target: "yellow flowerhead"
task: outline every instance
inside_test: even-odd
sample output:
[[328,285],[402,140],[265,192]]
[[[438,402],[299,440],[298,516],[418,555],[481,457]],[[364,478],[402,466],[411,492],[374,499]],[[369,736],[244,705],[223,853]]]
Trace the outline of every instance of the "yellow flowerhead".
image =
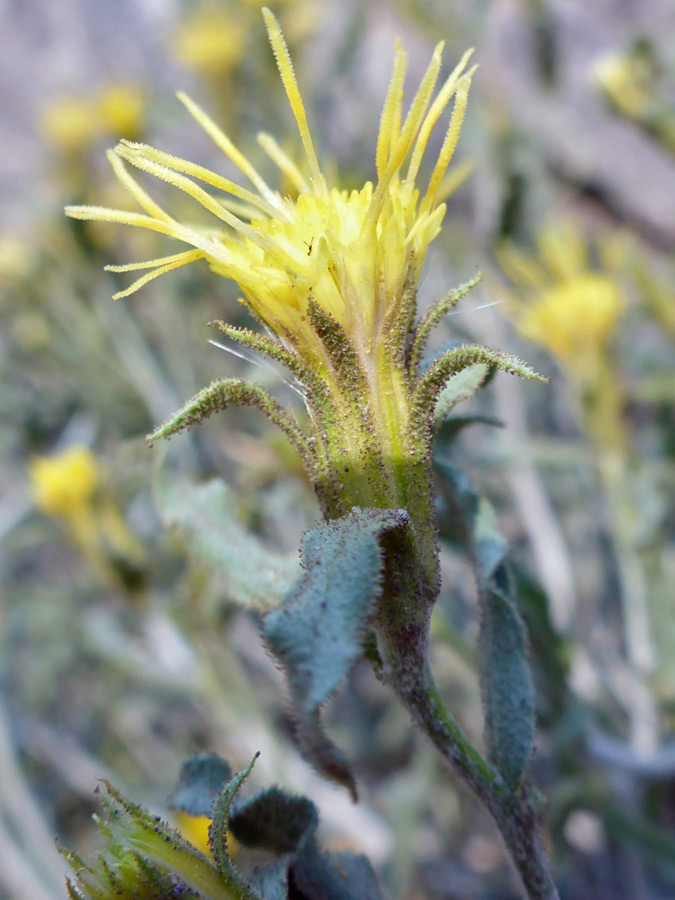
[[[98,207],[69,207],[66,212],[74,218],[126,223],[173,237],[190,247],[187,251],[141,263],[108,267],[113,271],[149,270],[116,298],[128,296],[155,277],[203,258],[216,273],[236,281],[249,308],[273,330],[290,359],[283,360],[310,393],[308,381],[317,378],[332,404],[330,439],[323,428],[319,440],[341,446],[338,456],[363,463],[363,455],[377,452],[388,459],[400,457],[409,416],[411,384],[404,369],[406,342],[414,316],[416,287],[429,244],[438,235],[445,210],[444,197],[457,180],[444,178],[461,130],[473,70],[464,73],[470,50],[433,96],[441,66],[442,43],[438,45],[406,116],[401,106],[407,57],[398,43],[391,82],[382,113],[375,157],[377,182],[350,192],[328,184],[318,160],[287,46],[275,16],[264,8],[266,29],[303,146],[305,175],[269,134],[258,135],[259,144],[297,191],[293,199],[274,191],[219,127],[187,95],[178,95],[191,114],[252,185],[246,188],[202,167],[143,144],[123,141],[108,155],[115,173],[143,209],[143,214]],[[214,216],[214,226],[203,230],[180,223],[161,207],[130,174],[127,164],[157,177],[186,193]],[[420,187],[420,168],[431,133],[453,97],[454,103],[439,153],[430,174]],[[348,355],[352,360],[349,377],[343,364]],[[206,191],[199,182],[219,192],[217,197]]]
[[[272,337],[214,322],[231,338],[284,364],[297,379],[310,416],[302,423],[259,386],[233,380],[214,382],[150,437],[166,437],[232,404],[257,406],[279,425],[302,457],[327,516],[343,515],[356,503],[382,508],[406,508],[433,533],[430,454],[435,403],[447,380],[461,369],[480,361],[535,378],[527,367],[507,355],[477,347],[457,348],[428,367],[420,365],[429,333],[451,307],[477,283],[478,278],[442,298],[415,324],[416,288],[429,245],[438,234],[445,211],[444,197],[458,184],[456,172],[445,177],[458,140],[473,70],[465,72],[470,50],[434,94],[441,66],[442,43],[438,45],[405,117],[402,105],[407,56],[397,43],[393,73],[381,116],[375,158],[377,182],[349,192],[329,183],[320,166],[286,44],[276,17],[266,8],[262,15],[303,147],[304,172],[268,134],[258,135],[259,143],[295,191],[292,198],[272,189],[220,128],[185,95],[178,95],[186,108],[252,185],[246,188],[202,167],[143,144],[122,141],[108,156],[116,174],[142,208],[142,213],[87,206],[66,209],[75,218],[128,224],[170,236],[189,246],[183,252],[147,262],[108,267],[114,272],[148,270],[116,298],[128,296],[155,277],[203,258],[216,273],[236,281],[248,306],[276,335]],[[209,230],[186,225],[169,214],[133,179],[127,164],[181,189],[215,217]],[[420,178],[423,157],[432,132],[452,100],[440,150],[428,176]],[[205,184],[219,193],[215,196],[200,185]]]
[[81,446],[74,446],[52,456],[35,458],[30,465],[29,472],[32,483],[34,500],[39,508],[50,516],[67,517],[77,515],[90,504],[99,482],[98,467],[94,456],[88,448]]
[[[292,65],[278,22],[269,10],[264,10],[265,21],[286,92],[300,133],[309,177],[305,177],[268,134],[258,135],[261,146],[298,189],[294,200],[274,192],[213,121],[185,95],[178,95],[189,111],[248,179],[254,190],[247,189],[199,166],[144,145],[121,142],[109,156],[116,173],[144,210],[144,214],[93,207],[69,207],[68,214],[77,218],[121,222],[168,234],[193,248],[184,253],[114,269],[119,270],[149,269],[147,273],[117,297],[127,296],[158,275],[204,257],[217,273],[236,281],[253,311],[301,353],[317,354],[316,340],[306,320],[307,303],[311,297],[346,329],[363,358],[371,354],[403,300],[404,288],[416,282],[429,244],[438,233],[444,213],[443,178],[456,145],[466,105],[471,72],[462,76],[468,53],[431,101],[441,62],[442,44],[438,46],[404,122],[401,106],[407,55],[398,46],[392,81],[382,114],[376,157],[378,182],[351,192],[328,186],[321,172]],[[125,163],[154,175],[185,191],[216,217],[214,227],[206,232],[181,224],[154,202],[129,174]],[[417,186],[420,166],[430,133],[453,95],[456,100],[439,157],[423,191]],[[215,198],[198,184],[199,180],[229,196]]]

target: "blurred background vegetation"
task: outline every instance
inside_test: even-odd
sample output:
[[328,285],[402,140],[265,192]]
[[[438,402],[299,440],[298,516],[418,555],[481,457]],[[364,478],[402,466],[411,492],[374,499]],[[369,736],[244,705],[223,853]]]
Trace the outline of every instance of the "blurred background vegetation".
[[[96,779],[103,776],[163,815],[183,757],[202,748],[220,752],[238,768],[261,749],[253,780],[302,791],[320,806],[324,845],[368,853],[389,897],[477,900],[518,896],[493,827],[447,774],[368,670],[357,669],[328,712],[329,728],[353,760],[363,796],[358,806],[307,768],[295,750],[280,676],[262,648],[256,615],[234,610],[216,552],[165,498],[166,473],[186,484],[222,476],[230,486],[226,509],[202,507],[218,534],[245,527],[278,553],[295,554],[301,533],[317,519],[317,505],[289,444],[256,412],[233,410],[162,448],[147,449],[144,435],[211,379],[245,373],[294,403],[282,375],[209,345],[209,319],[249,324],[234,288],[199,264],[152,283],[128,301],[109,298],[129,283],[102,266],[160,255],[154,235],[64,219],[64,203],[127,204],[107,165],[104,150],[121,137],[141,139],[233,176],[172,94],[186,88],[264,169],[254,134],[264,128],[295,156],[298,146],[255,0],[5,0],[0,5],[2,112],[0,243],[0,457],[0,896],[13,900],[62,899],[64,866],[52,838],[83,852],[90,850]],[[449,319],[441,340],[474,340],[517,352],[552,378],[548,387],[498,376],[440,437],[438,462],[461,468],[494,503],[514,551],[538,692],[538,729],[532,774],[548,798],[551,848],[562,897],[578,900],[656,900],[675,896],[675,421],[675,14],[668,0],[479,0],[269,1],[284,26],[321,152],[348,186],[373,177],[375,136],[397,34],[404,38],[413,74],[423,70],[435,41],[445,38],[447,67],[471,44],[480,63],[458,152],[457,185],[421,287],[422,307],[481,267],[484,282]],[[444,587],[434,619],[433,663],[448,703],[474,740],[480,742],[480,703],[473,654],[477,604],[469,567],[453,542],[452,516],[439,492]],[[176,822],[198,843],[203,822]]]

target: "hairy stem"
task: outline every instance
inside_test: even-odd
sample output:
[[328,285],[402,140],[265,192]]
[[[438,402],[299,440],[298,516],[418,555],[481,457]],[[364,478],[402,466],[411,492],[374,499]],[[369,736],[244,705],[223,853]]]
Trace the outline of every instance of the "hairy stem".
[[560,900],[552,875],[540,833],[541,828],[540,813],[532,791],[525,785],[516,792],[511,791],[502,778],[465,737],[455,720],[445,707],[427,662],[417,661],[414,665],[396,666],[385,664],[379,674],[393,690],[419,728],[432,743],[453,773],[470,788],[491,814],[499,830],[507,850],[520,876],[524,892],[523,896],[529,900]]

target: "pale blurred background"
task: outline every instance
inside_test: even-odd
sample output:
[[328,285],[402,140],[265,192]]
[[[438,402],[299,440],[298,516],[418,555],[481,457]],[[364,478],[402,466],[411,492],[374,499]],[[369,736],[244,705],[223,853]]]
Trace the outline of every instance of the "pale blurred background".
[[[387,897],[468,900],[518,896],[493,828],[445,772],[368,670],[359,668],[327,711],[328,728],[353,761],[363,797],[358,807],[305,766],[294,747],[282,680],[261,645],[257,616],[233,608],[226,579],[162,492],[167,472],[182,485],[222,476],[232,488],[229,507],[212,515],[215,530],[240,523],[279,553],[295,554],[300,536],[318,517],[314,497],[288,444],[254,412],[231,411],[163,448],[146,449],[144,434],[210,380],[243,372],[293,402],[280,377],[208,344],[207,322],[216,317],[250,325],[233,286],[195,265],[154,282],[126,301],[109,299],[130,281],[103,272],[103,265],[159,256],[154,236],[65,220],[66,202],[130,206],[105,160],[105,149],[127,136],[234,175],[173,95],[186,89],[264,169],[254,133],[265,128],[293,155],[300,147],[266,40],[258,2],[151,0],[0,0],[0,372],[0,459],[0,897],[17,900],[64,898],[64,865],[53,849],[53,836],[84,853],[93,848],[96,777],[107,778],[162,815],[182,758],[200,749],[216,750],[238,767],[261,749],[255,784],[277,782],[316,800],[326,846],[354,848],[370,855]],[[349,187],[373,176],[378,119],[399,34],[410,54],[409,83],[415,85],[437,40],[444,39],[447,70],[470,45],[479,64],[456,160],[458,183],[419,294],[423,306],[481,267],[484,281],[449,320],[437,343],[474,339],[517,352],[552,378],[550,386],[524,386],[501,375],[461,414],[490,420],[441,433],[438,455],[464,470],[492,500],[513,546],[539,696],[537,750],[531,771],[550,803],[551,849],[563,899],[666,900],[675,894],[675,617],[673,384],[675,377],[675,10],[668,0],[473,2],[276,0],[270,3],[286,32],[322,161]],[[480,707],[473,652],[477,611],[472,580],[441,505],[444,589],[434,621],[434,665],[448,702],[474,740],[480,742]]]

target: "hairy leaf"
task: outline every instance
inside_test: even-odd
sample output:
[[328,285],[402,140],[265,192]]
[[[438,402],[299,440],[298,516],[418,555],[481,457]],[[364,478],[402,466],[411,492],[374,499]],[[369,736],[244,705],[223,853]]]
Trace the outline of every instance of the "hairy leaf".
[[204,753],[190,757],[181,766],[178,784],[169,801],[170,808],[180,810],[194,816],[209,816],[216,798],[232,777],[231,769],[228,763],[215,753]]
[[301,551],[304,573],[281,607],[266,616],[264,630],[268,645],[286,669],[297,714],[298,738],[305,757],[322,772],[355,792],[354,780],[343,756],[321,730],[318,709],[331,696],[362,651],[363,634],[380,589],[382,558],[379,537],[384,531],[407,524],[408,518],[404,511],[355,508],[350,514],[338,520],[319,525],[305,535]]
[[247,802],[239,806],[229,819],[229,828],[236,839],[245,846],[267,850],[281,855],[297,851],[311,839],[318,825],[318,813],[313,803],[306,798],[289,794],[276,787],[272,787],[260,793]]
[[375,873],[366,857],[349,852],[331,853],[323,853],[311,846],[293,862],[289,871],[289,880],[298,895],[310,900],[383,900]]
[[513,597],[513,580],[507,564],[508,549],[494,522],[494,514],[487,501],[481,499],[474,527],[474,550],[477,561],[477,575],[481,597],[481,620],[478,646],[481,687],[485,709],[486,736],[490,755],[506,782],[515,789],[522,780],[531,754],[534,728],[534,694],[528,656],[525,630]]
[[545,591],[525,566],[514,564],[513,573],[519,606],[529,637],[531,662],[536,690],[537,719],[546,727],[555,731],[557,753],[564,753],[563,747],[570,739],[570,728],[579,727],[579,717],[583,718],[586,713],[574,703],[568,684],[568,677],[570,665],[570,649],[566,640],[562,638],[551,618],[549,599]]
[[436,416],[436,409],[439,398],[451,378],[476,365],[482,365],[533,380],[548,381],[539,375],[521,360],[511,354],[476,345],[468,345],[451,349],[433,362],[419,380],[412,399],[411,410],[411,433],[416,434],[429,435]]
[[250,884],[262,900],[288,900],[288,871],[290,859],[286,857],[267,865],[254,869],[249,878]]
[[299,569],[297,560],[272,553],[255,537],[247,532],[237,521],[235,497],[225,483],[216,479],[198,486],[183,479],[170,481],[166,474],[157,480],[155,495],[161,517],[166,526],[177,526],[190,552],[201,562],[217,570],[230,600],[244,607],[267,611],[277,606],[296,580]]
[[457,404],[471,397],[483,384],[489,372],[489,367],[482,363],[472,365],[450,377],[445,387],[441,392],[436,403],[434,414],[434,425],[437,429],[445,420]]
[[473,557],[479,593],[481,619],[478,646],[479,673],[485,714],[486,741],[491,759],[509,786],[515,790],[522,781],[531,754],[534,728],[534,693],[529,663],[526,633],[517,607],[515,583],[511,573],[507,546],[497,527],[494,513],[489,503],[474,492],[465,476],[445,461],[436,459],[436,465],[445,476],[444,492],[448,503],[453,534],[468,546]]

